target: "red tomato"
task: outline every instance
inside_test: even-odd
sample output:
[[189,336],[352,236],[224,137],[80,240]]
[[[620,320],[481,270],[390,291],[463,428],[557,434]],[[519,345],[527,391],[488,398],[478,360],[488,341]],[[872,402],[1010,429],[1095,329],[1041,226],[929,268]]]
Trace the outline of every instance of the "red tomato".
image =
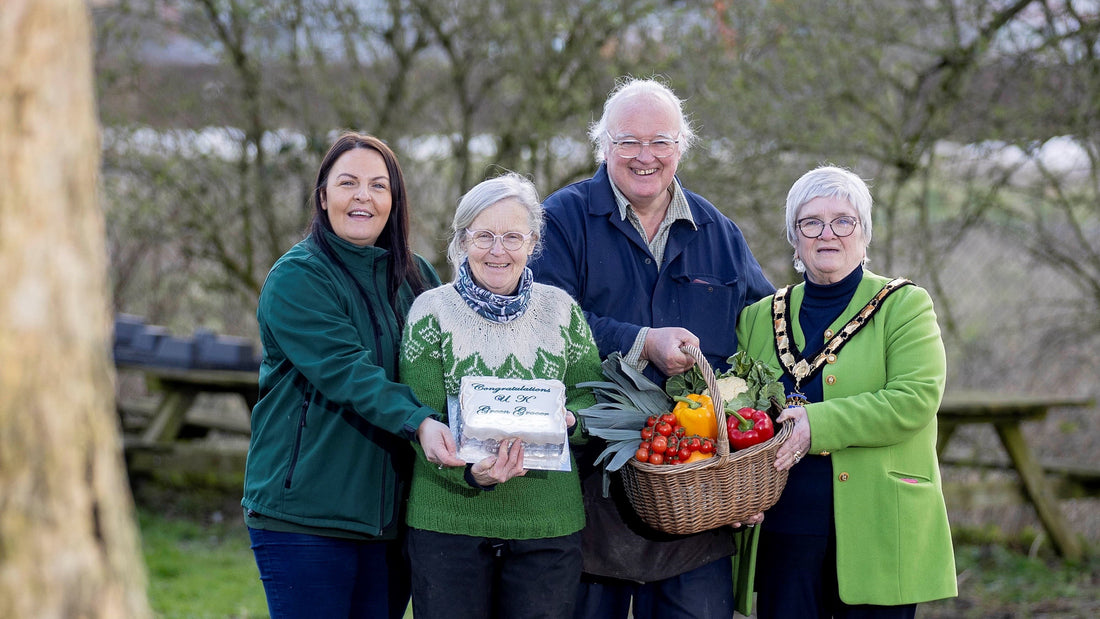
[[655,453],[650,453],[649,458],[649,463],[659,465],[664,463],[664,459],[662,454],[653,452]]
[[646,425],[649,426],[654,426],[658,420],[657,416],[649,416],[646,421]]
[[651,452],[659,454],[665,453],[668,447],[668,441],[666,437],[662,436],[656,436],[650,443],[650,448]]
[[716,448],[712,440],[707,439],[703,441],[699,451],[703,453],[709,454],[715,452]]
[[690,458],[692,451],[687,447],[681,447],[678,451],[678,455],[680,460],[685,461]]
[[638,461],[647,462],[649,458],[650,452],[648,449],[639,448],[636,452],[635,457]]
[[648,426],[641,429],[641,438],[644,440],[649,440],[653,438],[654,432],[653,427]]
[[659,418],[659,421],[663,421],[667,423],[671,426],[675,426],[678,422],[676,417],[673,413],[670,412],[662,414]]
[[658,421],[654,428],[656,433],[666,437],[670,436],[672,434],[673,430],[672,426],[666,422],[662,421]]
[[698,436],[694,436],[689,439],[688,448],[693,451],[698,451],[702,446],[702,439]]

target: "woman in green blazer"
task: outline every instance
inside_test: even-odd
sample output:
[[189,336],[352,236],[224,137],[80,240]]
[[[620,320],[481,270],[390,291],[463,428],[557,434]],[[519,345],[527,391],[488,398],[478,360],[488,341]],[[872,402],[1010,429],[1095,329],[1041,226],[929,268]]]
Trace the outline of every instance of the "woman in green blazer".
[[807,173],[792,186],[786,201],[787,238],[795,249],[795,269],[803,273],[805,282],[779,291],[742,311],[737,339],[748,354],[782,371],[789,405],[778,420],[794,424],[793,434],[777,453],[776,469],[789,469],[787,487],[762,524],[757,560],[758,617],[914,617],[917,603],[957,595],[953,550],[935,446],[937,434],[936,414],[945,385],[945,354],[931,298],[926,291],[903,279],[891,280],[863,269],[871,236],[871,196],[865,183],[851,171],[823,166]]

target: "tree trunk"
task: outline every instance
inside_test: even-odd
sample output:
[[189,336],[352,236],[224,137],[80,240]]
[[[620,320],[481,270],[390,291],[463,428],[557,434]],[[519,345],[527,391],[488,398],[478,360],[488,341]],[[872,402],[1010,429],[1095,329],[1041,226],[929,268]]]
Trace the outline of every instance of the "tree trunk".
[[126,480],[114,401],[114,371],[110,356],[110,316],[107,299],[104,220],[97,203],[98,133],[94,104],[89,14],[84,0],[4,0],[0,9],[0,618],[145,617],[150,615],[130,492]]

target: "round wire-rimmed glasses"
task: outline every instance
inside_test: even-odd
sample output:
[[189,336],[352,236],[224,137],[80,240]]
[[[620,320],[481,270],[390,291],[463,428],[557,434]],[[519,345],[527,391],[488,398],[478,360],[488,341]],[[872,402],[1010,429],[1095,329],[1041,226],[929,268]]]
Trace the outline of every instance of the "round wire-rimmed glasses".
[[513,251],[519,250],[533,235],[533,233],[507,232],[503,234],[496,234],[487,230],[473,230],[467,229],[466,234],[474,246],[480,249],[491,249],[496,243],[498,239],[506,250]]

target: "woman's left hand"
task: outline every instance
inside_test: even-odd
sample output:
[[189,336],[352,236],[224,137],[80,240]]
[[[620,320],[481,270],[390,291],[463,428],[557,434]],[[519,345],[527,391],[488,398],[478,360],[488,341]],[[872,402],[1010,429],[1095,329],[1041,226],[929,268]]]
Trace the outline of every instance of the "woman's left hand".
[[524,449],[522,441],[515,439],[510,439],[501,443],[497,455],[488,457],[479,462],[472,465],[470,472],[477,483],[483,487],[487,487],[502,483],[514,477],[526,475],[527,470],[523,468]]
[[802,406],[786,408],[776,420],[780,423],[790,422],[794,424],[792,432],[790,436],[777,452],[774,467],[779,471],[788,470],[796,464],[807,454],[811,444],[811,434],[806,409]]

